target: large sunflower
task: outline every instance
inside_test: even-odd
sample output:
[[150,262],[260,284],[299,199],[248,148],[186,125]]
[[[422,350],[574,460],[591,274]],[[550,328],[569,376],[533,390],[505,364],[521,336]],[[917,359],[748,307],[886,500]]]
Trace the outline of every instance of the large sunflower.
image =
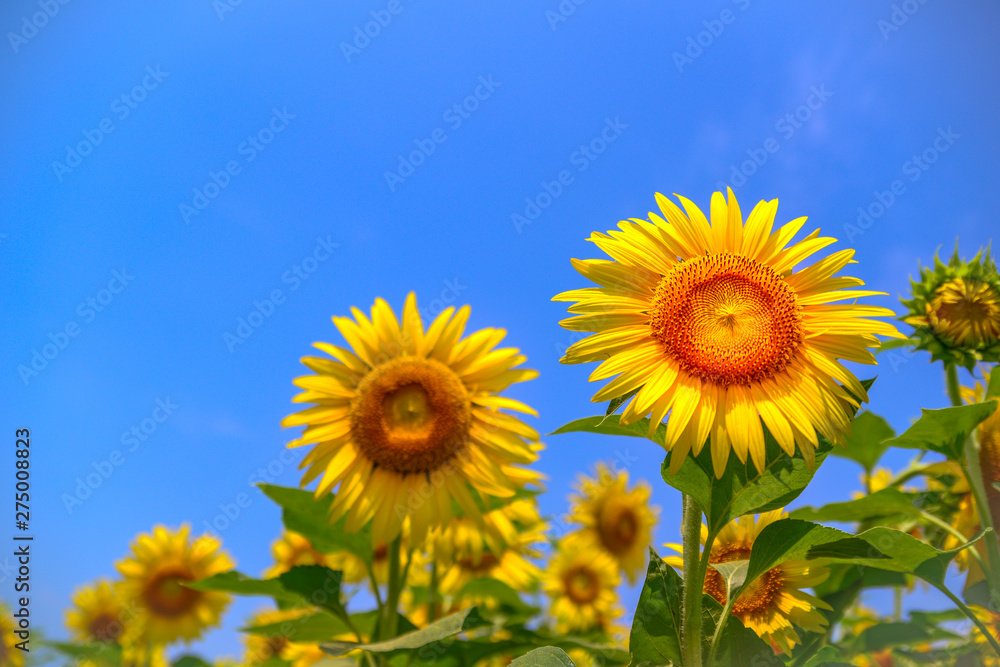
[[[786,561],[764,573],[746,590],[742,592],[732,607],[732,614],[778,651],[790,654],[793,647],[801,641],[793,626],[813,632],[822,632],[829,623],[819,609],[832,609],[827,603],[801,590],[821,583],[830,575],[827,567],[808,562],[791,560]],[[782,510],[774,510],[760,515],[756,522],[752,515],[741,517],[728,524],[719,533],[710,549],[709,564],[749,559],[754,540],[766,526],[787,516]],[[710,566],[705,578],[704,591],[724,606],[726,602],[726,584],[721,574]],[[667,563],[679,568],[683,565],[682,556],[672,556],[664,559]],[[682,545],[668,544],[670,548],[682,553]],[[702,542],[707,536],[707,526],[702,526]]]
[[648,550],[656,520],[656,508],[651,508],[649,502],[651,491],[647,484],[639,483],[632,490],[628,490],[628,471],[613,471],[602,463],[597,466],[597,475],[594,479],[582,474],[578,488],[580,495],[571,497],[571,518],[584,526],[578,534],[596,548],[605,550],[611,555],[632,584],[645,567]]
[[620,580],[617,565],[610,555],[601,551],[588,551],[582,541],[574,537],[566,537],[560,543],[558,549],[547,565],[543,580],[543,588],[551,600],[550,613],[556,622],[556,630],[561,633],[599,629],[611,632],[622,613],[617,597],[617,590]]
[[305,357],[301,361],[316,374],[295,379],[295,384],[305,390],[293,400],[317,405],[283,419],[283,426],[307,426],[301,437],[289,443],[289,448],[316,443],[301,464],[309,468],[302,478],[303,486],[318,477],[317,498],[340,485],[330,510],[332,522],[346,516],[345,530],[355,532],[372,520],[372,543],[390,542],[399,534],[404,517],[410,517],[413,540],[421,544],[430,526],[443,525],[452,515],[453,500],[467,516],[479,517],[488,496],[509,498],[526,483],[538,481],[540,474],[520,466],[536,461],[538,432],[500,409],[536,415],[526,404],[497,395],[513,383],[536,378],[537,371],[514,368],[526,360],[515,348],[494,349],[507,333],[500,329],[484,329],[462,339],[470,308],[446,308],[425,331],[414,294],[409,294],[403,310],[402,326],[386,302],[377,298],[370,319],[358,309],[352,309],[355,320],[336,316],[332,320],[353,350],[318,342],[314,345],[332,358]]
[[957,248],[947,265],[935,255],[933,268],[920,266],[920,282],[911,281],[912,299],[902,301],[909,309],[909,313],[901,319],[915,328],[916,349],[930,351],[933,359],[962,365],[971,370],[977,360],[996,361],[1000,358],[1000,275],[988,249],[982,250],[968,262],[959,258]]
[[881,345],[875,334],[902,337],[891,324],[862,318],[895,315],[885,307],[829,304],[882,293],[844,289],[864,285],[860,279],[833,275],[851,261],[854,250],[843,250],[795,273],[792,268],[836,239],[819,237],[817,230],[795,245],[787,246],[806,220],[803,216],[772,232],[778,201],[760,202],[744,222],[731,189],[728,204],[721,192],[712,194],[710,220],[690,201],[679,196],[687,215],[663,195],[655,195],[666,220],[651,212],[648,220],[621,221],[619,230],[590,237],[612,260],[573,260],[574,268],[600,286],[561,293],[553,300],[578,302],[568,308],[575,316],[560,323],[568,329],[596,333],[572,345],[561,360],[565,363],[603,362],[590,376],[592,382],[618,376],[593,396],[593,401],[607,401],[639,390],[621,415],[621,423],[630,424],[651,413],[650,434],[669,412],[665,446],[672,451],[671,472],[675,473],[691,449],[696,455],[709,438],[716,477],[723,474],[732,448],[743,463],[749,454],[758,470],[765,465],[765,443],[761,421],[790,456],[797,445],[811,465],[819,434],[834,442],[841,440],[859,403],[868,399],[864,387],[837,359],[875,364],[869,349]]
[[131,556],[115,564],[122,577],[121,592],[126,601],[134,601],[145,622],[145,636],[151,643],[159,645],[168,644],[180,639],[187,641],[199,638],[203,630],[218,623],[222,613],[229,603],[229,597],[223,593],[195,590],[182,585],[232,569],[235,565],[216,538],[206,534],[191,541],[189,525],[185,524],[176,531],[171,531],[163,526],[155,526],[152,534],[140,534],[133,543]]

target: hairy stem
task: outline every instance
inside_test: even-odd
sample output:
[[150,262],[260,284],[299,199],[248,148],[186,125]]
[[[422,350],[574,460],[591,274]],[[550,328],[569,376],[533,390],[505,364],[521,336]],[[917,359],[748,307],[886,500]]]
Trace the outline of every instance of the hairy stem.
[[701,640],[702,624],[702,601],[704,574],[701,568],[700,536],[702,513],[693,498],[684,493],[683,498],[682,533],[683,553],[682,628],[682,651],[684,667],[702,667],[702,644]]

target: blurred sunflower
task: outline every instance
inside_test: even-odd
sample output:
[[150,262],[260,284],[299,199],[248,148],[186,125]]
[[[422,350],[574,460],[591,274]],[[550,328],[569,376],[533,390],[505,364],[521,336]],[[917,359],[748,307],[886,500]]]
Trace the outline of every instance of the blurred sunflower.
[[187,641],[199,638],[204,629],[219,623],[221,615],[229,603],[229,597],[222,593],[196,590],[185,587],[183,583],[195,581],[232,569],[235,565],[216,538],[206,534],[193,540],[189,539],[190,525],[184,524],[176,531],[171,531],[163,526],[155,526],[152,534],[140,534],[133,543],[131,556],[116,563],[116,567],[123,578],[120,591],[125,601],[134,601],[145,618],[145,637],[155,645],[165,645],[180,639]]
[[541,517],[533,499],[520,499],[484,514],[481,527],[467,517],[456,517],[446,527],[433,531],[430,540],[439,571],[443,573],[440,586],[444,594],[455,594],[473,578],[488,577],[500,579],[519,592],[530,592],[541,571],[528,559],[541,559],[540,545],[544,543],[547,525]]
[[[246,624],[247,629],[256,627],[280,624],[278,631],[273,631],[266,634],[251,633],[244,630],[243,640],[246,649],[243,664],[248,665],[259,665],[273,658],[287,659],[290,648],[300,645],[291,641],[297,632],[295,622],[315,611],[305,606],[293,609],[283,610],[267,610],[258,612],[251,617]],[[297,655],[306,651],[298,650]],[[357,639],[351,634],[350,639]]]
[[385,300],[376,299],[370,319],[353,307],[354,319],[334,316],[333,321],[353,350],[322,343],[314,344],[333,358],[303,357],[302,362],[316,374],[295,379],[295,384],[304,390],[294,402],[317,404],[283,419],[284,427],[307,425],[301,437],[287,446],[316,445],[303,460],[303,486],[318,477],[317,498],[340,485],[331,507],[331,522],[346,516],[346,531],[355,532],[372,520],[372,543],[391,542],[399,534],[404,517],[410,517],[414,543],[422,543],[430,526],[444,525],[453,514],[453,500],[468,517],[479,518],[487,496],[509,498],[527,483],[537,483],[541,474],[520,466],[536,461],[538,432],[500,409],[535,415],[535,411],[523,403],[497,395],[512,384],[537,377],[537,371],[514,368],[526,360],[515,348],[494,349],[507,333],[501,329],[484,329],[461,339],[470,311],[468,307],[445,309],[425,332],[414,294],[410,293],[403,309],[402,326]]
[[942,360],[972,369],[976,361],[997,361],[1000,357],[1000,276],[988,249],[982,250],[969,261],[960,260],[957,249],[948,264],[943,264],[935,253],[934,268],[920,267],[920,282],[911,281],[912,299],[902,301],[910,312],[901,319],[915,328],[916,349],[930,351],[934,360]]
[[[1000,657],[981,631],[977,627],[973,629],[973,638],[980,651],[982,663],[985,667],[1000,667]],[[976,616],[986,627],[995,639],[1000,640],[1000,614],[979,606],[969,605]]]
[[0,667],[24,667],[26,653],[15,647],[20,640],[15,634],[17,628],[14,623],[11,610],[4,603],[0,601]]
[[137,638],[141,630],[140,616],[127,606],[121,595],[112,582],[106,579],[99,579],[93,586],[85,585],[75,589],[71,599],[74,607],[66,611],[65,621],[75,640],[87,642],[100,642],[126,644]]
[[[282,658],[292,663],[292,667],[308,667],[321,660],[328,658],[328,655],[321,650],[318,644],[296,643],[292,643],[285,647]],[[351,635],[343,638],[352,641],[357,638]],[[334,639],[339,639],[342,637],[339,636]]]
[[647,221],[632,218],[607,235],[595,233],[590,238],[612,260],[573,260],[574,268],[600,286],[564,292],[553,300],[578,302],[568,308],[574,316],[560,322],[566,329],[596,333],[570,346],[562,360],[566,363],[602,362],[589,377],[592,382],[618,376],[594,395],[593,402],[606,401],[637,391],[619,419],[627,425],[651,414],[650,435],[669,413],[664,445],[672,454],[671,473],[675,474],[690,450],[697,455],[709,439],[716,477],[722,477],[732,449],[743,463],[749,454],[758,471],[766,465],[762,420],[783,450],[792,456],[797,445],[811,467],[819,434],[831,441],[841,441],[860,402],[869,400],[862,384],[838,360],[875,364],[871,349],[881,345],[875,334],[903,338],[891,324],[862,318],[895,315],[888,308],[830,303],[883,293],[844,289],[864,285],[860,279],[833,275],[851,261],[854,250],[843,250],[795,273],[792,268],[836,239],[818,237],[818,229],[797,244],[786,247],[807,219],[799,218],[772,232],[778,200],[758,203],[744,223],[735,197],[729,189],[729,201],[718,191],[711,196],[711,223],[694,203],[679,196],[687,215],[662,194],[655,197],[667,221],[651,212]]
[[274,563],[263,575],[267,578],[277,577],[298,565],[310,565],[314,564],[327,565],[328,556],[316,550],[308,539],[300,534],[292,531],[284,531],[282,535],[272,543],[271,549]]
[[[1000,525],[1000,492],[993,485],[1000,481],[1000,409],[995,409],[992,415],[978,425],[977,432],[980,448],[979,461],[994,525]],[[968,403],[978,403],[986,401],[986,385],[993,369],[989,367],[981,366],[982,380],[977,382],[971,387],[960,387],[960,395]],[[1000,404],[1000,398],[994,396],[991,400],[997,400]]]
[[623,612],[618,604],[617,587],[621,583],[617,565],[610,555],[602,551],[586,551],[585,544],[576,538],[568,537],[563,539],[545,569],[543,577],[543,589],[551,600],[550,613],[556,622],[556,630],[561,633],[591,630],[597,628],[607,631],[611,630]]
[[[732,614],[778,651],[790,654],[793,647],[802,641],[792,626],[797,626],[811,632],[824,632],[828,622],[819,609],[832,609],[827,603],[800,590],[823,582],[829,575],[829,570],[823,566],[803,561],[786,561],[761,575],[747,590],[742,592],[732,608]],[[753,516],[743,516],[726,525],[719,533],[711,547],[709,558],[710,566],[705,576],[704,591],[723,605],[727,604],[725,579],[711,564],[749,559],[754,541],[765,527],[776,521],[788,517],[782,510],[774,510],[760,515],[756,521]],[[670,565],[680,569],[683,564],[682,556],[672,556],[664,559]],[[682,553],[682,545],[668,544],[670,548]],[[707,526],[702,526],[702,543],[707,538]]]
[[581,474],[578,489],[580,495],[571,496],[570,517],[584,526],[577,534],[594,548],[602,549],[610,554],[632,584],[644,571],[658,508],[651,508],[649,504],[651,489],[643,481],[628,491],[628,471],[613,471],[601,462],[597,467],[597,475],[594,479]]

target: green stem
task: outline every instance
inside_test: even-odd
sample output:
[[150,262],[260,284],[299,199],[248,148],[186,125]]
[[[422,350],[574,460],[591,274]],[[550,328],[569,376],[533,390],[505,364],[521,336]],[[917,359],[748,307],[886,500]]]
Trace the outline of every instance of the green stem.
[[428,622],[434,622],[437,618],[437,603],[438,579],[438,568],[436,558],[432,556],[432,564],[430,582],[428,592],[428,604],[429,608],[428,617]]
[[894,589],[894,620],[899,623],[903,622],[903,606],[904,586],[896,586]]
[[[925,520],[940,528],[957,539],[959,544],[965,544],[969,539],[952,526],[938,517],[920,509],[920,516]],[[985,573],[989,569],[979,553],[974,546],[967,549],[971,555],[978,563]]]
[[702,667],[702,645],[701,641],[702,623],[702,602],[704,575],[701,569],[701,560],[700,541],[702,513],[693,498],[683,493],[682,535],[683,549],[682,632],[682,654],[684,667]]
[[980,447],[977,430],[973,430],[967,439],[964,447],[965,469],[979,516],[981,527],[990,529],[994,532],[984,535],[989,566],[985,572],[989,584],[991,600],[994,604],[1000,604],[1000,539],[997,535],[990,507],[980,464]]
[[959,598],[952,593],[947,587],[930,582],[936,588],[947,596],[977,627],[984,635],[991,645],[999,657],[1000,655],[1000,645],[982,622],[978,618],[972,610]]
[[730,594],[734,591],[729,590],[727,596],[727,600],[714,633],[708,656],[707,665],[711,666],[715,664],[715,658],[723,630],[728,621],[736,597]]
[[948,395],[953,407],[958,407],[963,405],[959,387],[958,370],[956,365],[952,363],[945,364],[946,385]]
[[390,545],[388,551],[388,579],[386,599],[383,609],[383,620],[380,631],[382,641],[396,637],[398,626],[398,607],[401,590],[401,578],[400,555],[402,538],[398,535]]

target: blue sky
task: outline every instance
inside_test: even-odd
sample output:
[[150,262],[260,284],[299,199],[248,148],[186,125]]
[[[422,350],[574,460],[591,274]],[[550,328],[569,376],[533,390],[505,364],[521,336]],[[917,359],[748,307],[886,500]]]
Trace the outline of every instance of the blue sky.
[[[557,360],[575,336],[557,326],[566,310],[550,296],[585,284],[568,259],[600,256],[585,237],[655,208],[654,192],[683,194],[705,208],[718,183],[732,184],[745,211],[760,199],[779,198],[778,221],[809,215],[805,233],[817,227],[858,251],[850,272],[891,295],[873,301],[896,309],[920,258],[926,263],[940,245],[972,255],[998,228],[988,199],[998,180],[1000,46],[994,38],[1000,7],[991,2],[924,0],[790,4],[746,0],[681,3],[565,1],[446,3],[378,0],[337,4],[183,0],[169,4],[11,0],[0,11],[0,260],[5,266],[0,302],[5,318],[0,387],[5,433],[32,429],[33,623],[53,636],[64,636],[62,614],[74,586],[112,572],[134,535],[159,523],[204,525],[246,494],[239,516],[220,534],[242,571],[259,574],[268,564],[280,513],[250,485],[263,477],[291,486],[299,479],[279,422],[290,410],[299,361],[314,341],[340,342],[329,318],[384,296],[397,310],[412,289],[429,315],[451,304],[471,303],[470,328],[503,327],[541,376],[508,392],[537,408],[542,433],[593,411],[587,368],[562,366]],[[550,478],[542,509],[560,514],[576,473],[600,460],[627,459],[632,477],[649,479],[662,514],[657,541],[676,541],[680,498],[658,479],[662,452],[647,442],[567,435],[549,438],[539,466]],[[901,430],[920,410],[945,404],[940,369],[919,354],[880,368],[871,406]],[[799,502],[817,504],[846,497],[857,485],[854,465],[834,459]],[[258,604],[240,601],[202,646],[210,655],[239,653],[234,629]],[[68,509],[63,501],[89,473],[105,469],[116,449],[118,463],[83,502]],[[259,303],[250,336],[231,343]],[[886,460],[900,468],[909,454],[891,451]],[[0,597],[10,602],[14,586],[0,579]],[[624,595],[630,614],[638,595],[634,590]],[[146,437],[122,441],[133,428]]]

